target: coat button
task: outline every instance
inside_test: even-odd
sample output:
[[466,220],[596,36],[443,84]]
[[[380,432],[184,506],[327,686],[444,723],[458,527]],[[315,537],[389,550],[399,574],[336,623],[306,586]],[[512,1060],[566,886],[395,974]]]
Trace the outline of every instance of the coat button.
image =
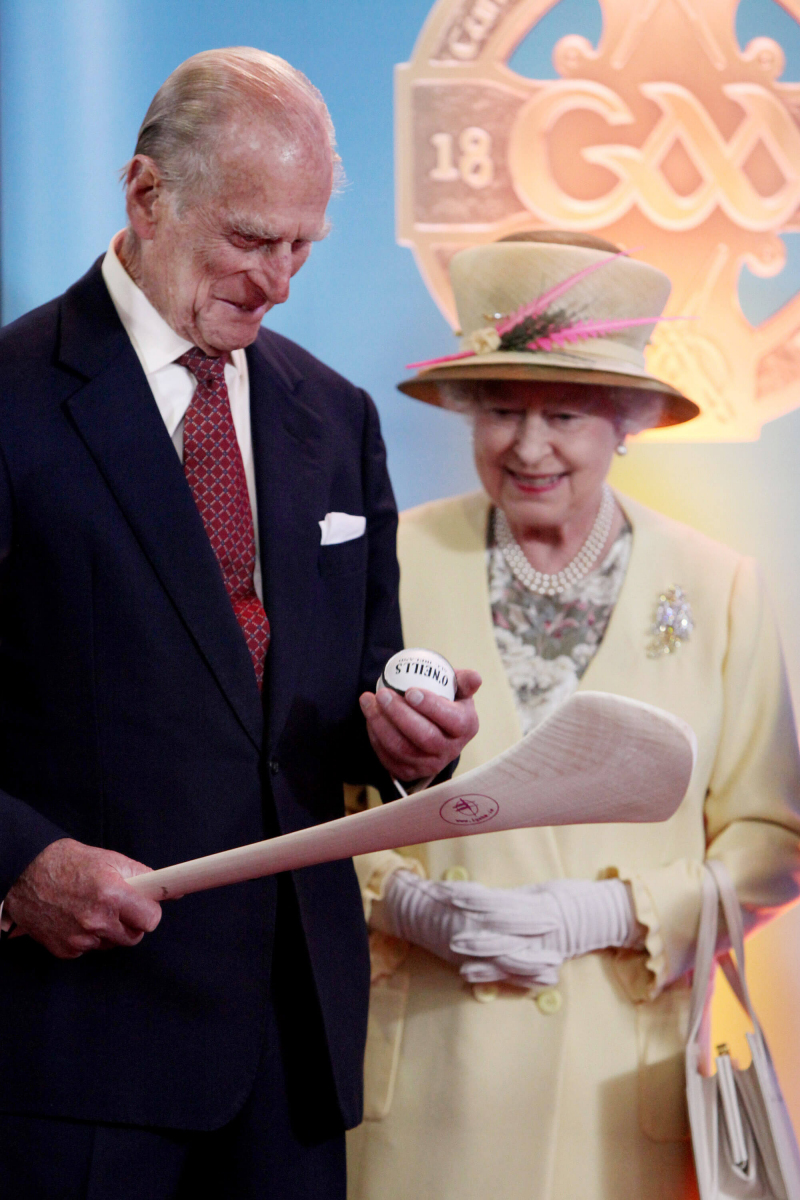
[[279,762],[275,759],[269,759],[269,768],[270,774],[274,776],[279,772]]
[[544,1015],[548,1016],[557,1014],[563,1005],[563,998],[559,990],[552,988],[548,988],[537,994],[535,998],[535,1002],[540,1012]]
[[499,987],[494,983],[478,983],[472,985],[472,990],[475,1000],[481,1003],[490,1003],[496,1000],[499,995]]
[[469,881],[470,876],[468,871],[464,866],[456,865],[448,868],[443,872],[442,879],[449,882],[464,882]]

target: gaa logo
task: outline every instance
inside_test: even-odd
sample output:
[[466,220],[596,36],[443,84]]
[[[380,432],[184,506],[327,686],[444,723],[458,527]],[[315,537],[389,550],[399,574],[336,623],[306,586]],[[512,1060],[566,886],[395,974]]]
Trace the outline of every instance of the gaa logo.
[[[528,228],[558,228],[592,232],[640,253],[674,280],[668,313],[694,317],[693,322],[659,325],[648,352],[648,368],[696,400],[703,412],[695,422],[646,435],[707,441],[756,438],[763,423],[800,405],[800,298],[796,296],[762,325],[753,328],[739,308],[737,288],[743,264],[762,277],[780,273],[786,260],[780,232],[798,229],[800,210],[800,86],[780,82],[784,53],[774,40],[761,36],[740,49],[734,27],[737,0],[604,0],[602,36],[597,49],[576,32],[560,39],[553,49],[557,80],[528,80],[506,65],[519,44],[553,5],[545,0],[437,0],[422,31],[411,62],[397,69],[398,234],[401,242],[412,247],[425,280],[445,315],[456,324],[447,266],[456,250]],[[800,22],[800,0],[782,0],[783,7]]]
[[499,804],[492,798],[478,794],[470,794],[452,798],[444,803],[440,809],[440,815],[445,822],[452,825],[474,826],[486,823],[494,818],[499,811]]

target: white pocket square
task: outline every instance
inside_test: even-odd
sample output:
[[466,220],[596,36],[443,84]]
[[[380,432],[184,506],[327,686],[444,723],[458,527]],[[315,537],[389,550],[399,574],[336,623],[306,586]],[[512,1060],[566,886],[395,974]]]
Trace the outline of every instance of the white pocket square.
[[340,512],[329,512],[324,519],[318,522],[321,530],[321,545],[330,545],[342,543],[355,539],[364,535],[366,527],[366,517]]

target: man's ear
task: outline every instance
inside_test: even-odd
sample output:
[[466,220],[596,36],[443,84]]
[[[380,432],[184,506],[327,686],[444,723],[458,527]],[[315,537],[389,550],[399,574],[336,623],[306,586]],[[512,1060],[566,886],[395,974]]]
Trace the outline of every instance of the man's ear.
[[164,183],[160,172],[155,162],[148,156],[137,154],[129,164],[126,180],[126,209],[130,227],[141,240],[150,240],[154,237],[159,217],[159,201],[164,199]]

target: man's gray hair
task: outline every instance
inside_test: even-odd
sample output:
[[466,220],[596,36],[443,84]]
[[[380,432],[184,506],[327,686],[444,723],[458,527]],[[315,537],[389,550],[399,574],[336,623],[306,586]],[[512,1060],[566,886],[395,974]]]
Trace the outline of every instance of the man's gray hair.
[[333,124],[321,93],[300,71],[278,56],[251,47],[233,47],[202,52],[187,59],[170,75],[153,98],[139,131],[135,152],[150,157],[158,167],[167,186],[180,198],[209,192],[213,186],[213,156],[219,130],[237,113],[260,115],[286,135],[318,134],[320,126],[326,132],[334,165],[335,182],[340,183],[341,174]]

